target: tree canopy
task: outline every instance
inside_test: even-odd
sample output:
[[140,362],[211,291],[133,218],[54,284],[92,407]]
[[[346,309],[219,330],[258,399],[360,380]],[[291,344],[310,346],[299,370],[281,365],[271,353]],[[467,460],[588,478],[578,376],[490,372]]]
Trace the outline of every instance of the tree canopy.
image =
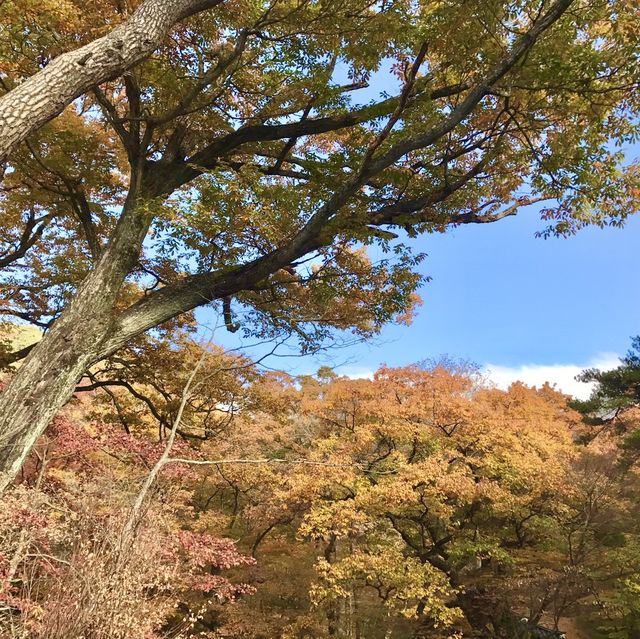
[[[638,26],[626,2],[579,2],[575,0],[467,3],[276,2],[166,3],[174,11],[165,23],[167,37],[145,11],[159,4],[147,0],[138,8],[120,3],[32,3],[13,0],[3,5],[2,102],[21,114],[21,95],[70,51],[85,43],[89,48],[118,32],[123,50],[142,38],[152,53],[142,51],[116,72],[96,53],[93,85],[87,87],[86,70],[73,67],[58,81],[61,92],[78,97],[56,118],[32,132],[6,159],[1,200],[4,313],[33,323],[46,331],[44,339],[23,364],[0,400],[5,474],[15,474],[28,448],[91,365],[109,356],[146,331],[207,304],[217,305],[228,327],[265,339],[291,335],[310,349],[336,328],[371,336],[386,322],[410,317],[422,279],[415,267],[422,257],[410,251],[406,237],[465,224],[494,222],[536,202],[542,209],[542,233],[570,234],[587,223],[620,225],[636,209],[638,170],[615,148],[636,138]],[[371,83],[381,98],[362,102],[357,91]],[[24,349],[5,358],[16,362],[30,350]],[[138,30],[126,30],[142,16]]]

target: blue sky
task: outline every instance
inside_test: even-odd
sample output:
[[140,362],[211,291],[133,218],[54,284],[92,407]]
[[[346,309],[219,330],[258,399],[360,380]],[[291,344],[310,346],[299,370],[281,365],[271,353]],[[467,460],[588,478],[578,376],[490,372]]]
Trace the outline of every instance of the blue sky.
[[640,243],[640,218],[632,219],[624,229],[585,229],[572,238],[538,239],[533,234],[544,226],[533,209],[524,214],[489,225],[459,228],[445,235],[421,237],[415,245],[430,254],[422,270],[434,278],[421,292],[426,305],[410,329],[392,328],[385,332],[385,338],[394,342],[379,347],[369,357],[386,359],[390,363],[413,357],[419,349],[427,354],[449,353],[479,362],[491,362],[511,366],[529,363],[585,362],[599,353],[626,351],[630,336],[640,332],[640,301],[637,284],[638,250]]

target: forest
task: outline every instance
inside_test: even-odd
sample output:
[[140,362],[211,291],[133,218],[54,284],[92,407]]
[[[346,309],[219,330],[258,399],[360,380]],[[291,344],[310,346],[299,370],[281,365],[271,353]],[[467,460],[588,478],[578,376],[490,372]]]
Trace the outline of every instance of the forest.
[[539,242],[625,226],[639,202],[640,9],[631,0],[0,0],[0,639],[324,639],[605,639],[640,639],[640,337],[629,336],[628,351],[612,369],[586,368],[579,377],[591,387],[590,399],[577,399],[552,384],[497,387],[481,364],[415,348],[410,365],[382,366],[364,378],[350,377],[327,365],[303,375],[281,363],[375,342],[388,325],[409,331],[417,313],[429,312],[429,281],[417,243],[463,228],[498,226],[514,216],[537,216]]
[[615,371],[585,371],[599,381],[588,402],[572,402],[548,385],[538,390],[514,383],[507,392],[490,387],[474,365],[449,359],[398,369],[380,368],[372,380],[339,377],[327,369],[297,379],[283,373],[259,373],[251,363],[210,346],[205,349],[177,332],[168,343],[156,339],[123,355],[131,364],[119,368],[111,387],[89,381],[53,422],[24,465],[16,488],[5,495],[0,518],[3,600],[0,630],[8,637],[219,637],[290,638],[561,637],[558,627],[580,637],[637,637],[640,632],[640,521],[638,504],[640,447],[640,339]]

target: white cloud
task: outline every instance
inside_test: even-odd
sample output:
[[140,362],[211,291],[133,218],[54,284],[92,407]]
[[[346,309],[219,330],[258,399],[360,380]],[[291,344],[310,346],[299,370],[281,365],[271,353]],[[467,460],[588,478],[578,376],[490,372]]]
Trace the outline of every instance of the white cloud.
[[368,379],[372,380],[375,371],[370,369],[366,367],[352,366],[344,366],[336,369],[336,373],[342,376],[348,377],[352,379]]
[[574,377],[586,368],[597,368],[607,370],[619,366],[619,356],[614,353],[603,353],[595,357],[584,365],[566,364],[543,365],[533,364],[527,364],[516,367],[509,367],[492,364],[486,364],[484,368],[489,378],[498,388],[505,389],[513,382],[520,381],[530,386],[540,387],[546,382],[553,384],[561,391],[581,399],[585,399],[589,397],[593,385],[576,381]]
[[[602,353],[583,364],[553,364],[549,365],[535,364],[524,364],[520,366],[511,367],[488,363],[483,368],[489,380],[498,388],[506,390],[513,382],[520,381],[529,386],[540,387],[546,382],[556,386],[560,391],[580,399],[585,399],[589,397],[593,385],[577,381],[575,377],[586,368],[596,368],[604,370],[610,370],[620,365],[619,356],[615,353]],[[367,367],[355,366],[344,366],[336,369],[337,373],[353,379],[372,379],[375,371]]]

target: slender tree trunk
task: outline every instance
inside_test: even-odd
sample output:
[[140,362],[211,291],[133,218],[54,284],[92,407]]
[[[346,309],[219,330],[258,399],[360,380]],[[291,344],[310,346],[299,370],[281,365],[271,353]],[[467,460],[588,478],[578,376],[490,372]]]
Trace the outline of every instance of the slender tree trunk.
[[185,407],[190,397],[196,376],[203,364],[207,353],[207,348],[204,348],[196,365],[193,369],[183,389],[180,404],[162,454],[147,476],[136,498],[123,528],[120,538],[120,558],[126,555],[134,536],[136,530],[140,523],[144,505],[147,501],[152,488],[164,466],[171,461],[170,457]]
[[4,161],[10,152],[32,132],[57,115],[71,102],[94,86],[118,76],[142,60],[157,48],[173,25],[184,18],[219,4],[223,0],[145,0],[128,19],[105,36],[73,51],[63,54],[51,62],[42,70],[20,84],[0,99],[0,162]]
[[86,370],[99,356],[103,342],[108,338],[115,322],[113,305],[123,281],[137,260],[149,223],[146,216],[136,213],[136,197],[130,195],[112,241],[95,268],[81,285],[73,299],[41,341],[26,358],[0,397],[0,494],[4,491],[16,476],[35,442],[42,434],[53,417],[71,397],[76,385]]
[[[327,632],[330,637],[335,637],[339,636],[340,625],[339,602],[337,601],[333,600],[329,602],[326,612],[327,626]],[[324,554],[325,560],[329,563],[334,563],[337,546],[337,538],[333,535],[324,550]]]

